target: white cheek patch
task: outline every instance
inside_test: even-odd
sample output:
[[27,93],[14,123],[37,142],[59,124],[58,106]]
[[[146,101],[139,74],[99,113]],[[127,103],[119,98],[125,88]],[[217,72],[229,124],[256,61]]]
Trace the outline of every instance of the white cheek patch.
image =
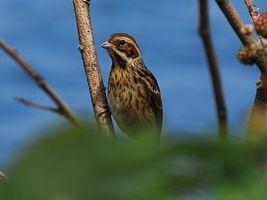
[[127,62],[127,64],[131,64],[134,60],[134,58],[128,57],[127,58],[126,54],[116,49],[113,49],[114,52],[120,56],[123,60]]

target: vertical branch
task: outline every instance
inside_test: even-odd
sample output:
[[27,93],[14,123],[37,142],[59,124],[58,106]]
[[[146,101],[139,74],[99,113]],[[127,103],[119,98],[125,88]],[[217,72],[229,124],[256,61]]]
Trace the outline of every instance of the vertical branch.
[[218,64],[216,58],[215,52],[211,38],[209,21],[208,4],[207,0],[199,0],[199,9],[200,18],[199,33],[202,39],[206,54],[209,66],[209,70],[212,81],[213,90],[216,104],[217,112],[217,116],[219,124],[219,131],[221,136],[223,137],[227,136],[228,133],[227,114],[224,97],[222,87]]
[[95,116],[98,126],[102,132],[110,136],[115,137],[114,129],[113,127],[105,93],[105,90],[102,78],[95,48],[91,20],[89,11],[90,1],[82,0],[73,0],[73,4],[75,13],[78,32],[79,40],[80,45],[79,46],[87,79],[89,89],[91,96],[91,100],[94,110]]
[[[254,3],[254,1],[252,0],[244,0],[247,7],[250,15],[254,25],[255,23],[255,22],[259,15],[260,15],[259,10]],[[262,46],[266,47],[267,45],[267,40],[259,35],[258,35],[260,43],[261,41]]]

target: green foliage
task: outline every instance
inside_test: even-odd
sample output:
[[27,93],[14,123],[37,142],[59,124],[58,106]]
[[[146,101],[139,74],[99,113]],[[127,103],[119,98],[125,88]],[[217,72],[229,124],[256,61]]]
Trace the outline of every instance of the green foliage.
[[185,139],[177,138],[167,139],[161,142],[156,141],[151,138],[145,138],[133,141],[120,139],[115,141],[104,137],[95,129],[91,127],[84,127],[77,129],[57,130],[50,134],[33,145],[28,146],[14,166],[9,170],[9,181],[0,182],[0,199],[9,200],[60,200],[111,199],[178,199],[189,195],[194,199],[200,199],[199,190],[204,197],[214,199],[267,199],[267,183],[262,166],[266,159],[267,148],[265,143],[253,142],[225,142],[208,139],[210,137]]

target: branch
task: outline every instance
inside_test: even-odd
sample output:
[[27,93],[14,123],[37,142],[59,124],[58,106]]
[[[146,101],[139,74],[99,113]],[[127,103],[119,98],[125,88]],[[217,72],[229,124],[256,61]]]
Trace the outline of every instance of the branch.
[[[265,117],[265,112],[266,108],[265,107],[267,100],[267,61],[266,57],[262,54],[258,54],[257,58],[256,59],[256,63],[261,73],[261,81],[260,79],[261,84],[260,85],[257,89],[257,91],[251,115],[250,120],[249,126],[253,126],[252,122],[256,120],[261,116],[260,118],[264,119]],[[238,13],[232,4],[230,0],[216,0],[217,3],[221,10],[224,14],[244,46],[248,46],[251,43],[255,42],[252,37],[246,34],[242,31],[244,26],[244,24],[241,19]],[[258,117],[253,117],[256,116]]]
[[[243,44],[244,46],[248,46],[251,43],[255,42],[253,39],[253,38],[246,34],[242,31],[245,25],[242,21],[238,13],[232,4],[230,0],[216,0],[217,3],[220,8],[224,14],[230,24]],[[256,63],[262,75],[266,75],[265,74],[267,70],[267,59],[264,57],[266,56],[258,56]]]
[[[250,15],[254,25],[255,23],[255,22],[259,15],[260,15],[259,10],[254,3],[253,0],[244,0],[247,7]],[[259,35],[258,35],[260,43],[261,43],[263,47],[267,47],[267,40]]]
[[82,0],[73,0],[73,4],[76,18],[77,27],[79,39],[79,48],[83,61],[85,71],[87,78],[88,85],[91,97],[91,101],[94,109],[95,116],[98,126],[102,132],[110,136],[115,137],[115,135],[110,113],[105,93],[105,90],[98,61],[96,51],[94,44],[94,40],[93,35],[92,26],[89,9],[90,1]]
[[207,0],[199,0],[199,15],[200,13],[199,19],[200,17],[199,33],[202,39],[206,54],[209,65],[209,70],[212,81],[213,91],[215,99],[217,111],[217,116],[219,124],[219,130],[220,134],[222,137],[226,137],[228,133],[227,114],[224,97],[222,87],[220,75],[219,68],[216,58],[215,52],[212,41],[210,32],[209,21],[208,4]]
[[42,76],[35,71],[33,69],[17,52],[17,51],[0,39],[0,48],[1,48],[12,58],[16,61],[19,65],[34,81],[52,100],[58,107],[58,110],[61,110],[63,116],[69,120],[74,124],[79,124],[78,119],[74,113],[68,106],[56,93],[44,80]]
[[31,100],[26,99],[17,97],[13,98],[20,103],[25,104],[23,105],[39,109],[46,110],[57,113],[61,115],[63,115],[62,111],[55,107],[45,105],[35,102]]

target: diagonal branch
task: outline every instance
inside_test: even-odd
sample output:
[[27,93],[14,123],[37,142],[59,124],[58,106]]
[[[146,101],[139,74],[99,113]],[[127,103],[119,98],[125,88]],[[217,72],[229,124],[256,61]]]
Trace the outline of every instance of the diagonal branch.
[[227,114],[223,92],[222,87],[220,75],[219,68],[216,58],[215,52],[212,41],[210,31],[208,7],[208,3],[207,0],[199,0],[199,15],[200,13],[199,19],[200,17],[199,33],[202,39],[206,54],[209,66],[209,70],[212,81],[213,91],[215,99],[217,111],[217,116],[219,124],[219,130],[220,134],[222,137],[226,137],[228,133]]
[[59,108],[57,109],[61,111],[63,116],[69,120],[74,124],[79,124],[78,119],[75,114],[68,106],[56,93],[44,80],[42,76],[35,71],[17,52],[17,51],[0,39],[0,48],[1,48],[12,58],[16,61],[19,65],[34,81],[52,100],[58,107]]
[[[255,100],[250,118],[249,126],[254,125],[251,123],[256,120],[261,116],[260,118],[265,118],[265,108],[267,101],[267,61],[266,57],[262,54],[259,54],[256,59],[256,63],[261,73],[261,83],[259,87],[257,89]],[[252,37],[242,32],[242,28],[244,27],[244,24],[235,8],[232,4],[230,0],[216,0],[217,3],[221,10],[222,11],[232,27],[243,44],[244,46],[248,46],[251,43],[255,42]]]
[[[255,23],[255,22],[259,15],[260,15],[259,10],[254,3],[254,1],[252,0],[244,0],[247,7],[250,15],[254,25]],[[267,39],[264,38],[259,35],[258,35],[260,43],[263,45],[261,46],[267,47]]]
[[[248,35],[243,33],[243,28],[245,25],[242,21],[238,13],[233,5],[230,0],[216,0],[217,3],[223,13],[232,27],[243,44],[244,46],[248,46],[251,43],[255,42],[252,37],[251,37]],[[258,67],[262,74],[264,76],[267,71],[267,59],[264,57],[266,56],[258,56],[256,63]],[[267,90],[267,86],[266,84],[266,88]]]
[[77,27],[79,39],[79,44],[80,42],[79,48],[83,61],[85,71],[87,78],[88,85],[91,97],[91,101],[94,109],[95,116],[98,126],[102,132],[112,137],[115,137],[115,135],[110,113],[105,93],[105,90],[97,57],[96,50],[94,44],[94,40],[89,8],[90,4],[90,0],[73,0],[73,4],[76,18]]

